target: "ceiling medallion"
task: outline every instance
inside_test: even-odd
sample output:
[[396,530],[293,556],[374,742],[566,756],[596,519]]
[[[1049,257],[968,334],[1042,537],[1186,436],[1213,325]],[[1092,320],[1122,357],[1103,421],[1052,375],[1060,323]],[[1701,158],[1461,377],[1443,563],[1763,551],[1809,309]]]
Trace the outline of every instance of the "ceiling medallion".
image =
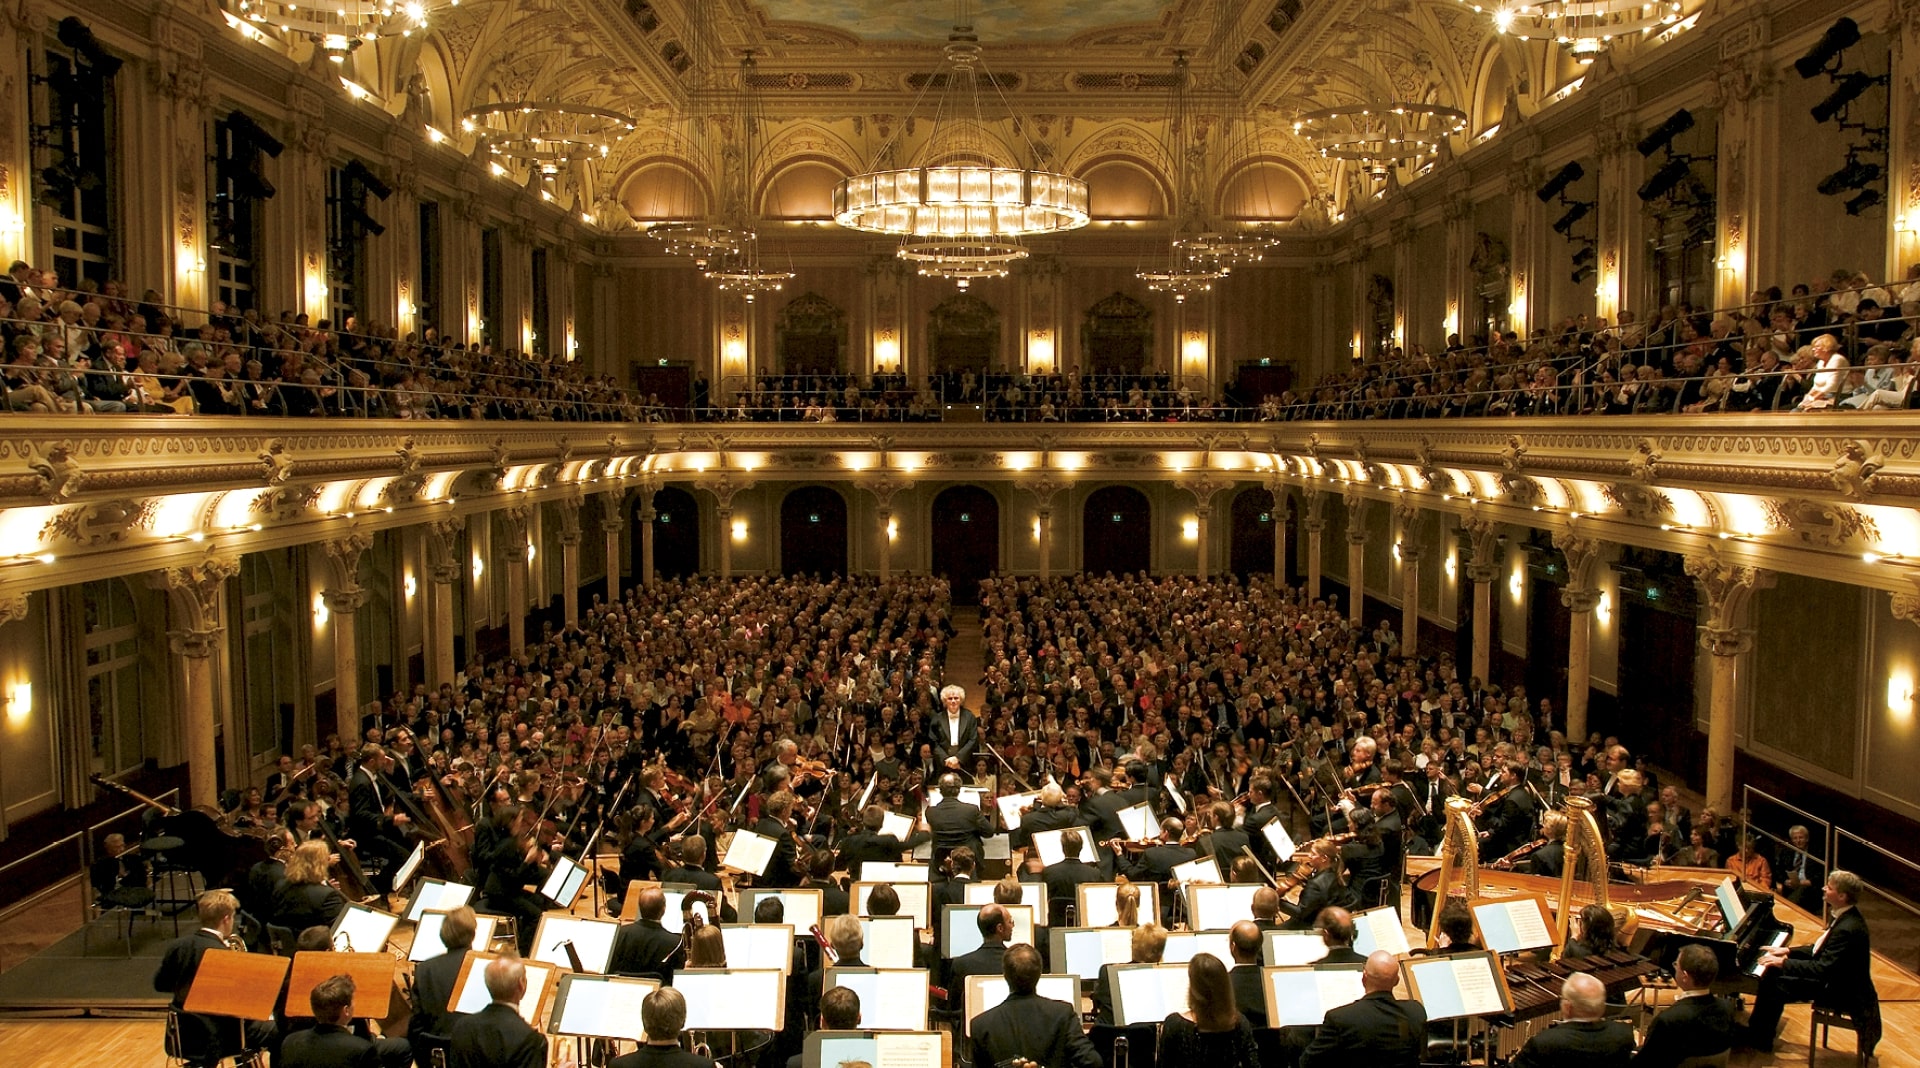
[[[1037,168],[1008,165],[997,158],[978,130],[984,124],[981,94],[982,51],[971,25],[967,0],[957,0],[955,24],[945,49],[944,73],[928,79],[920,95],[939,83],[941,95],[931,131],[908,167],[876,167],[838,182],[833,199],[835,222],[850,229],[909,237],[988,237],[1001,239],[1079,229],[1089,223],[1087,183],[1069,175]],[[875,160],[891,160],[908,124],[901,123]],[[1006,113],[1012,110],[991,71],[985,77]],[[1036,160],[1040,154],[1029,139],[1028,157]],[[1026,124],[1015,123],[1023,138]]]
[[1463,0],[1480,14],[1490,14],[1497,31],[1524,39],[1550,39],[1568,48],[1573,58],[1582,63],[1590,63],[1616,38],[1645,33],[1676,23],[1681,17],[1681,0],[1543,0],[1533,3],[1497,3],[1489,9],[1486,5]]

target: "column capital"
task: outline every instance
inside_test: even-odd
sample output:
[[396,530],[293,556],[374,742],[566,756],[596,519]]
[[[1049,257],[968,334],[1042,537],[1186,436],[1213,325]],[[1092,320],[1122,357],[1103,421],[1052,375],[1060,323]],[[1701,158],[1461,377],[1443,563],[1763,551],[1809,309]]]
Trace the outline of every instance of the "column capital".
[[238,558],[210,553],[199,562],[167,567],[157,573],[155,585],[167,591],[173,604],[179,611],[183,631],[220,630],[221,598],[225,583],[239,573]]
[[570,548],[576,548],[581,544],[583,536],[580,528],[577,525],[570,529],[563,529],[557,536],[558,542],[563,549]]
[[1553,533],[1553,543],[1565,556],[1569,571],[1567,586],[1572,589],[1589,589],[1593,587],[1596,573],[1606,546],[1604,541],[1578,533],[1575,529]]
[[0,592],[0,626],[26,619],[29,612],[29,594],[25,592],[6,590]]
[[322,547],[332,574],[332,585],[341,589],[359,589],[358,570],[361,559],[371,546],[372,538],[370,533],[364,530],[354,529],[339,537],[322,542]]
[[1219,479],[1200,478],[1175,481],[1176,487],[1190,493],[1195,499],[1197,507],[1210,510],[1212,498],[1222,490],[1226,489],[1232,484],[1228,481]]
[[1398,547],[1399,557],[1404,565],[1418,565],[1424,552],[1419,548],[1410,546],[1403,542]]
[[1747,612],[1754,591],[1774,586],[1774,572],[1744,564],[1710,546],[1704,550],[1686,555],[1684,564],[1686,573],[1695,580],[1708,606],[1708,621],[1702,629],[1728,630],[1741,629],[1746,626]]
[[912,488],[913,484],[910,480],[881,478],[859,483],[860,488],[873,495],[879,510],[883,512],[891,512],[891,500],[901,492]]
[[1051,511],[1053,499],[1060,493],[1068,488],[1070,484],[1064,481],[1041,479],[1039,480],[1024,480],[1015,483],[1017,488],[1035,497],[1038,507]]
[[1596,608],[1602,595],[1599,589],[1590,587],[1569,587],[1562,588],[1560,595],[1561,603],[1575,613],[1590,613]]
[[441,585],[450,585],[461,578],[466,570],[458,563],[450,560],[444,561],[435,560],[429,563],[426,569],[429,581]]
[[1701,648],[1716,657],[1735,657],[1747,652],[1752,648],[1753,630],[1746,628],[1727,628],[1703,626],[1698,629]]
[[169,649],[175,655],[195,659],[210,658],[219,647],[219,641],[224,628],[213,627],[168,631]]
[[323,602],[330,613],[337,615],[354,613],[365,604],[369,596],[368,590],[360,587],[328,589],[322,591]]
[[750,480],[737,481],[730,477],[724,475],[718,479],[700,480],[694,483],[695,487],[706,491],[714,495],[718,508],[731,512],[731,502],[735,495],[753,486],[754,482]]
[[1476,584],[1488,584],[1497,580],[1499,576],[1499,569],[1497,565],[1489,563],[1471,562],[1466,567],[1465,572],[1470,581]]
[[526,503],[518,503],[499,510],[500,519],[505,532],[508,550],[518,549],[523,551],[528,543],[531,523],[533,516],[533,506]]
[[[1891,598],[1891,611],[1895,618],[1920,625],[1920,580],[1916,580],[1916,591],[1912,593],[1892,593]],[[4,611],[0,611],[0,622],[6,622]]]

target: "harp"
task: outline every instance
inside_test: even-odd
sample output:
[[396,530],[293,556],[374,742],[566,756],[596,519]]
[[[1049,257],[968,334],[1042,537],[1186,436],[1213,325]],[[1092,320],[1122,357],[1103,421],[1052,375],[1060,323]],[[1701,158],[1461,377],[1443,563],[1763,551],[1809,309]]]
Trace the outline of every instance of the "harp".
[[1450,894],[1460,888],[1469,900],[1480,896],[1478,837],[1471,815],[1472,806],[1465,798],[1455,797],[1446,801],[1444,830],[1440,854],[1440,863],[1427,944],[1430,949],[1437,944],[1440,916]]
[[1592,800],[1581,795],[1566,798],[1567,829],[1565,858],[1560,880],[1557,926],[1558,942],[1564,948],[1570,929],[1570,918],[1574,910],[1576,884],[1583,884],[1586,891],[1582,896],[1603,907],[1610,905],[1607,878],[1608,867],[1604,841],[1596,817]]

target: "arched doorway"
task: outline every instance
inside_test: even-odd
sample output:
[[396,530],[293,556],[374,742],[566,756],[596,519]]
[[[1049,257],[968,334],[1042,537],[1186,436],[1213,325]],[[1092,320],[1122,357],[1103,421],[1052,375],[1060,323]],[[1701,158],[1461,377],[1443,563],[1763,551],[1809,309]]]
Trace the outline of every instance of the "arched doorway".
[[845,311],[815,292],[808,292],[789,303],[777,317],[775,330],[776,364],[784,375],[821,375],[838,373],[842,369],[847,333]]
[[[700,568],[700,518],[698,504],[692,494],[681,488],[668,486],[660,489],[654,494],[654,562],[656,574],[665,579],[696,575]],[[638,582],[643,575],[641,538],[635,535],[632,540],[632,572]],[[637,499],[630,529],[637,533],[640,528],[638,513],[640,505]]]
[[936,496],[932,505],[932,571],[935,576],[944,576],[951,582],[952,602],[958,606],[978,604],[978,583],[999,569],[1000,519],[998,502],[990,492],[979,486],[962,485],[947,488]]
[[1108,486],[1091,493],[1083,507],[1083,570],[1089,574],[1149,572],[1151,564],[1151,505],[1139,490],[1125,486]]
[[848,560],[847,510],[844,498],[830,487],[816,485],[796,489],[787,495],[781,505],[781,567],[784,574],[817,574],[823,576],[846,573]]
[[1153,338],[1152,314],[1149,307],[1117,291],[1089,308],[1082,326],[1082,350],[1086,355],[1090,372],[1094,374],[1138,375],[1149,365]]
[[956,375],[969,370],[980,376],[992,365],[1000,342],[1000,324],[998,311],[979,298],[963,293],[952,296],[933,307],[928,314],[928,331],[930,362],[935,373]]
[[1274,568],[1274,524],[1284,522],[1285,518],[1275,506],[1272,493],[1266,487],[1251,487],[1233,497],[1230,512],[1229,570],[1243,580],[1255,574],[1272,576]]

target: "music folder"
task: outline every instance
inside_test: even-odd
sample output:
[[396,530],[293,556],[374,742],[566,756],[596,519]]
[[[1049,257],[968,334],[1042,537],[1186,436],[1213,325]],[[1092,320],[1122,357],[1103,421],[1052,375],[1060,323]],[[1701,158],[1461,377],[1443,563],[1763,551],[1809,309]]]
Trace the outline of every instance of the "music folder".
[[1328,949],[1319,931],[1315,930],[1300,931],[1280,929],[1263,931],[1263,963],[1269,967],[1293,967],[1309,965],[1319,961],[1325,957]]
[[1157,821],[1149,804],[1144,801],[1119,810],[1116,815],[1128,840],[1137,842],[1153,838],[1158,832]]
[[1185,930],[1168,932],[1161,963],[1172,964],[1185,964],[1201,953],[1211,954],[1223,964],[1232,967],[1229,929]]
[[436,878],[426,878],[421,880],[402,915],[406,921],[418,923],[424,911],[430,909],[450,911],[470,903],[475,888],[470,885],[450,882]]
[[1382,950],[1403,958],[1412,952],[1396,906],[1388,905],[1354,913],[1355,933],[1354,950],[1364,956]]
[[[931,927],[930,884],[919,882],[890,882],[885,884],[893,887],[899,899],[900,907],[899,915],[912,917],[915,927],[925,929]],[[868,900],[874,888],[883,884],[864,880],[852,883],[851,894],[855,915],[869,916]]]
[[555,855],[549,876],[540,888],[540,894],[563,909],[572,908],[589,874],[585,868],[571,858],[564,855]]
[[1262,969],[1264,995],[1270,1026],[1316,1026],[1323,1022],[1326,1011],[1360,1000],[1365,994],[1363,982],[1364,964],[1268,967]]
[[1115,967],[1112,991],[1115,1023],[1122,1026],[1159,1023],[1172,1013],[1185,1011],[1188,1007],[1189,984],[1187,964],[1124,964]]
[[[408,961],[417,963],[448,952],[440,936],[441,927],[446,917],[453,910],[427,909],[420,914],[414,937],[409,949]],[[475,913],[475,931],[473,946],[488,947],[492,945],[497,927],[503,917],[484,913]]]
[[[940,942],[943,957],[952,958],[972,952],[983,944],[984,936],[979,930],[978,917],[985,905],[946,905],[943,911]],[[1012,934],[1007,944],[1034,944],[1035,913],[1029,905],[1007,905],[1006,909],[1012,925]]]
[[916,883],[930,883],[932,866],[924,863],[888,861],[865,861],[861,867],[861,880],[865,882]]
[[426,843],[424,841],[416,844],[411,853],[396,870],[392,882],[392,887],[396,892],[409,883],[419,871],[425,860]]
[[349,975],[354,980],[355,988],[352,1007],[354,1017],[381,1019],[388,1014],[397,962],[391,954],[383,952],[299,952],[294,955],[286,989],[285,1014],[295,1017],[312,1017],[310,995],[313,987],[334,976]]
[[873,967],[892,968],[908,968],[914,964],[914,950],[918,943],[914,919],[908,916],[890,917],[864,917],[860,919],[864,942],[861,959]]
[[1038,792],[1003,795],[995,798],[995,805],[1001,817],[1001,825],[1008,829],[1019,828],[1024,817],[1024,810],[1037,803],[1040,796]]
[[1544,895],[1532,894],[1495,900],[1479,899],[1469,903],[1482,946],[1499,953],[1516,953],[1555,947],[1559,942],[1552,914]]
[[531,959],[571,970],[573,965],[566,951],[567,944],[571,945],[584,971],[597,974],[605,972],[620,924],[614,920],[580,917],[564,911],[550,911],[542,914],[537,927]]
[[[503,955],[489,952],[470,951],[463,962],[449,1002],[451,1011],[461,1013],[477,1013],[493,1002],[485,986],[484,973],[487,966]],[[531,1026],[539,1030],[542,1015],[554,995],[561,969],[536,960],[523,961],[528,990],[518,1006],[518,1014]]]
[[912,818],[897,812],[887,811],[882,813],[882,822],[878,833],[882,835],[891,835],[903,843],[912,836],[914,825]]
[[554,999],[549,1029],[554,1035],[623,1039],[639,1042],[646,1041],[641,1012],[643,999],[661,986],[659,980],[592,975],[562,974]]
[[1196,883],[1223,884],[1227,881],[1223,876],[1216,858],[1210,855],[1175,866],[1170,874],[1184,886]]
[[1125,928],[1112,927],[1092,928],[1074,928],[1056,927],[1049,930],[1051,954],[1050,958],[1056,970],[1077,975],[1086,983],[1097,981],[1102,967],[1107,964],[1126,964],[1131,958],[1132,930]]
[[802,1056],[802,1068],[846,1068],[853,1065],[865,1065],[871,1068],[943,1068],[954,1063],[951,1031],[865,1031],[815,1031],[807,1036]]
[[[1117,883],[1081,883],[1076,888],[1076,918],[1078,925],[1088,927],[1107,927],[1118,922]],[[1138,915],[1140,923],[1155,923],[1159,921],[1160,913],[1158,896],[1159,884],[1154,882],[1130,883],[1139,893],[1139,908]],[[1041,886],[1045,884],[1022,884]]]
[[1504,970],[1500,965],[1498,955],[1489,951],[1440,957],[1411,958],[1403,963],[1412,996],[1425,1006],[1429,1021],[1498,1014],[1511,1011],[1513,1005]]
[[685,1028],[689,1030],[784,1030],[786,973],[775,969],[731,969],[683,969],[675,973],[673,986],[685,996],[688,1012]]
[[203,954],[184,1003],[185,1012],[250,1020],[271,1020],[281,991],[292,961],[280,955],[229,950],[208,950]]
[[1198,930],[1228,930],[1235,922],[1252,918],[1252,901],[1255,894],[1264,885],[1253,883],[1235,884],[1194,884],[1185,886],[1192,928]]
[[1082,826],[1037,832],[1032,835],[1032,845],[1041,857],[1044,866],[1050,866],[1066,859],[1062,844],[1062,838],[1067,831],[1078,831],[1083,843],[1079,859],[1093,863],[1097,857],[1095,844],[1090,829]]
[[896,969],[831,967],[826,969],[823,990],[844,987],[852,989],[859,995],[862,1026],[876,1030],[923,1031],[927,1029],[930,997],[927,970],[914,968]]
[[783,905],[782,922],[794,928],[798,936],[806,934],[814,926],[822,923],[823,903],[823,891],[815,889],[742,888],[737,912],[743,917],[752,917],[756,913],[759,902],[767,898],[779,899]]
[[719,924],[723,939],[725,959],[730,966],[748,969],[776,968],[784,972],[791,971],[796,928],[787,924]]
[[[965,1033],[970,1034],[974,1018],[1004,1002],[1009,994],[1008,984],[1004,976],[972,975],[966,977],[964,997]],[[1036,990],[1037,996],[1066,1003],[1078,1009],[1080,1002],[1080,977],[1069,974],[1048,974],[1040,976]]]
[[[1034,908],[1036,918],[1044,919],[1047,914],[1047,897],[1044,883],[1023,881],[1019,883],[1021,891],[1021,904]],[[984,904],[993,902],[998,883],[988,881],[975,881],[963,884],[963,900],[965,904]]]
[[1286,864],[1298,851],[1295,842],[1280,821],[1276,819],[1268,822],[1261,827],[1261,832],[1272,849],[1278,864]]
[[382,951],[399,921],[399,916],[353,902],[335,920],[330,932],[330,944],[338,951],[350,953]]
[[763,876],[778,844],[776,839],[743,829],[735,831],[725,855],[721,861],[721,866],[730,870],[756,876]]

